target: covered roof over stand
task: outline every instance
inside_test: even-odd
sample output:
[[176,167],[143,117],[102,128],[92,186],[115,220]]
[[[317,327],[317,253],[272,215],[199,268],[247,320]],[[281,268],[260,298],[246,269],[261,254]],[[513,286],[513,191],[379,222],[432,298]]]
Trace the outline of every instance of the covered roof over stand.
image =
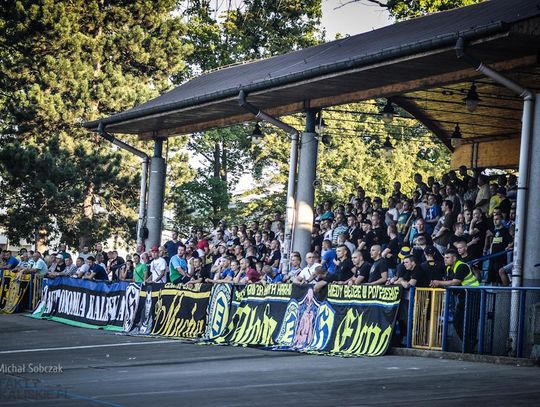
[[[263,60],[236,65],[201,75],[158,97],[124,112],[96,121],[85,123],[86,129],[95,130],[101,120],[108,132],[137,134],[143,139],[184,134],[248,121],[254,118],[238,105],[238,93],[242,89],[248,93],[250,102],[271,114],[279,116],[303,111],[307,106],[321,108],[381,97],[391,97],[394,102],[412,114],[448,146],[455,124],[459,123],[464,138],[469,141],[454,152],[453,165],[510,167],[517,165],[521,124],[522,101],[519,96],[486,78],[456,57],[454,46],[459,36],[467,40],[467,52],[532,90],[540,90],[540,68],[538,62],[540,46],[540,0],[493,0],[479,4],[409,20],[369,32]],[[463,99],[474,79],[482,102],[473,114],[465,109]],[[489,154],[481,154],[487,147]],[[498,149],[490,148],[495,142]],[[496,150],[504,152],[499,157]]]

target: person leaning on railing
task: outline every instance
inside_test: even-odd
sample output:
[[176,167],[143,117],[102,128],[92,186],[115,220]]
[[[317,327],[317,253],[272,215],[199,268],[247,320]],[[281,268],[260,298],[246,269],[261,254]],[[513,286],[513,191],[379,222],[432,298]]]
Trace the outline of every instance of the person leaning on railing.
[[446,268],[446,272],[443,280],[432,280],[429,287],[435,288],[440,287],[461,285],[462,286],[478,286],[479,282],[472,271],[469,265],[460,260],[457,250],[453,248],[445,250],[444,261]]

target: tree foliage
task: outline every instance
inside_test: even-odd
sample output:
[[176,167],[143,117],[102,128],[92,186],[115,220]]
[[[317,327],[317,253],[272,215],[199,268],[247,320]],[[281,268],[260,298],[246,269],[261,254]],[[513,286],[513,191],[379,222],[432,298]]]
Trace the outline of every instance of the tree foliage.
[[486,0],[355,0],[345,3],[372,3],[388,10],[391,16],[392,16],[398,20],[402,20],[420,16],[439,11],[443,11],[479,3]]
[[[227,65],[271,56],[320,43],[318,28],[321,12],[320,0],[285,0],[277,2],[270,0],[247,0],[234,5],[229,1],[227,8],[218,10],[212,8],[210,0],[195,0],[182,12],[187,26],[186,42],[194,48],[188,59],[189,73],[193,75]],[[237,126],[194,134],[187,146],[188,151],[199,159],[196,178],[184,183],[178,182],[169,199],[174,208],[177,228],[186,230],[192,225],[207,226],[216,225],[220,219],[233,217],[235,211],[231,205],[231,195],[244,173],[259,173],[262,167],[256,163],[250,146],[249,137],[252,126]]]
[[[112,151],[108,143],[82,129],[80,123],[127,109],[159,94],[171,86],[170,76],[181,72],[186,68],[185,60],[192,47],[181,40],[186,32],[181,18],[171,15],[176,7],[176,0],[143,0],[135,1],[87,0],[59,1],[19,0],[4,3],[0,11],[0,104],[1,111],[0,135],[3,146],[3,156],[0,166],[1,183],[0,196],[3,202],[13,202],[13,193],[19,193],[19,201],[9,206],[2,223],[14,241],[21,238],[32,239],[37,231],[49,238],[60,233],[71,245],[79,244],[78,236],[86,242],[102,239],[104,233],[134,237],[138,182],[139,165],[137,160],[122,151]],[[20,179],[31,181],[30,185],[21,185]]]

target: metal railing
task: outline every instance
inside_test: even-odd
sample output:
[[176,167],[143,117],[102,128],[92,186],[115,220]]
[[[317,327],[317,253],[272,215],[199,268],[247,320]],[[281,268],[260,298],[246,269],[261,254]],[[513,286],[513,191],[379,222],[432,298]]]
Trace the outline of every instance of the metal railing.
[[[445,289],[411,288],[409,294],[407,329],[407,347],[466,353],[473,353],[505,356],[528,357],[532,350],[536,333],[540,328],[536,320],[540,320],[540,314],[533,318],[540,303],[540,287],[506,287],[484,286],[472,287],[452,286]],[[511,316],[516,306],[518,318],[514,327],[511,326]]]

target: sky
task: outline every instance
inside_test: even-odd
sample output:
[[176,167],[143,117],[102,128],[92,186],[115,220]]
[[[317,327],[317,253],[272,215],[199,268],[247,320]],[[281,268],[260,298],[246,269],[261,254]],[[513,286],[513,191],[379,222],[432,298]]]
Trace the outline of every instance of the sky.
[[391,24],[388,12],[379,6],[371,4],[365,1],[361,1],[345,4],[351,0],[322,0],[322,26],[327,29],[326,40],[329,41],[335,38],[336,32],[345,35],[353,35],[379,28]]

